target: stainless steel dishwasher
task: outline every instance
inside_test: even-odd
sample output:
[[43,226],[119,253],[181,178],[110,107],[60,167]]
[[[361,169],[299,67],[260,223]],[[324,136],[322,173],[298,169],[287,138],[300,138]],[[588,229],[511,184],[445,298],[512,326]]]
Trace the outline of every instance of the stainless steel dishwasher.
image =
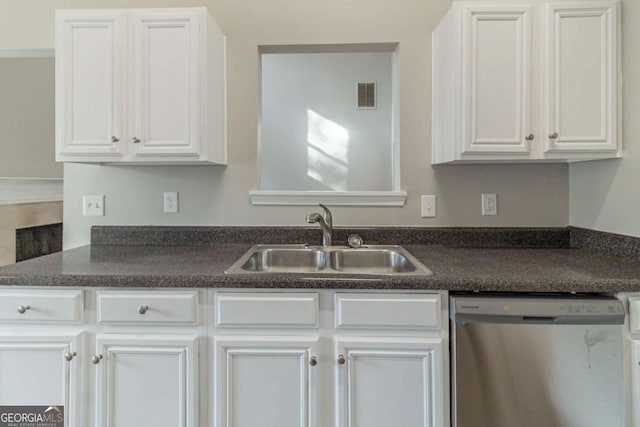
[[624,309],[620,301],[611,297],[556,295],[551,296],[491,295],[475,294],[454,296],[450,300],[452,348],[452,418],[454,427],[624,427],[625,417],[623,368],[623,338]]

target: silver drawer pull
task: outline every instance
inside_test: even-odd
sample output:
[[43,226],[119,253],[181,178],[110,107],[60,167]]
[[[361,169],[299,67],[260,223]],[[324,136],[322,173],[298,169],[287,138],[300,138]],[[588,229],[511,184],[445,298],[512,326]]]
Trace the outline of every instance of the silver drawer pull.
[[558,134],[557,132],[554,132],[549,135],[549,139],[553,139],[551,140],[557,139],[559,135]]
[[112,135],[111,140],[114,143],[119,142],[119,138],[115,137],[117,136],[113,136]]
[[141,140],[139,138],[135,137],[132,138],[133,143],[137,143],[136,144],[141,142]]
[[76,352],[69,352],[64,355],[66,356],[64,356],[67,361],[72,361],[73,359],[77,354]]
[[532,133],[529,134],[529,135],[524,138],[528,141],[533,141],[535,139],[535,135]]
[[102,354],[98,354],[94,356],[93,356],[91,360],[92,363],[96,365],[100,363],[100,362],[103,358],[103,356]]
[[28,305],[20,305],[17,309],[18,313],[23,314],[27,311],[31,309],[32,308]]
[[143,305],[138,308],[138,312],[140,315],[144,315],[149,309],[149,306],[147,305]]
[[340,365],[344,365],[346,362],[345,356],[343,354],[339,354],[337,359],[337,363]]
[[318,362],[316,356],[312,356],[309,361],[309,363],[312,367],[317,365]]

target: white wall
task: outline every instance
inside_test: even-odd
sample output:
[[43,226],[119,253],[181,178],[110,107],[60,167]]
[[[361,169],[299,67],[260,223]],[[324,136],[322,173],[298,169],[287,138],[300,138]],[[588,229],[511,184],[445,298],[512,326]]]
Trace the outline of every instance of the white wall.
[[[374,53],[297,53],[263,54],[261,58],[261,86],[260,165],[262,190],[369,191],[394,191],[392,180],[393,151],[392,112],[392,52]],[[377,109],[357,109],[356,86],[358,82],[376,82]],[[283,167],[283,153],[286,153],[287,167]]]
[[2,150],[0,157],[0,177],[62,178],[63,166],[54,162],[54,57],[46,58],[0,58],[0,146]]
[[[249,204],[248,191],[258,189],[257,141],[258,91],[258,45],[299,44],[399,42],[398,74],[399,90],[401,188],[409,193],[406,206],[402,208],[335,208],[334,216],[335,225],[496,226],[565,226],[569,220],[567,165],[530,165],[430,166],[431,102],[430,44],[432,30],[451,4],[451,0],[325,0],[318,2],[295,0],[208,0],[210,10],[228,36],[228,121],[229,165],[224,167],[121,167],[66,164],[65,169],[65,248],[88,243],[91,224],[136,224],[209,225],[278,224],[305,225],[304,215],[312,211],[312,207],[254,207]],[[1,0],[0,5],[0,47],[44,48],[53,46],[53,9],[67,7],[118,7],[188,5],[187,1],[137,0],[27,0],[17,1]],[[106,194],[106,216],[98,219],[81,216],[81,195],[97,192]],[[498,192],[500,216],[483,218],[480,214],[480,196],[482,192]],[[181,214],[162,215],[162,192],[166,190],[180,191]],[[420,219],[420,194],[436,194],[438,198],[438,218]]]
[[623,123],[624,155],[623,159],[571,165],[570,170],[571,217],[570,221],[571,225],[628,235],[640,236],[640,193],[638,189],[640,182],[640,149],[638,137],[640,133],[640,56],[637,51],[640,40],[640,3],[636,0],[622,0],[623,62],[624,85],[623,90]]

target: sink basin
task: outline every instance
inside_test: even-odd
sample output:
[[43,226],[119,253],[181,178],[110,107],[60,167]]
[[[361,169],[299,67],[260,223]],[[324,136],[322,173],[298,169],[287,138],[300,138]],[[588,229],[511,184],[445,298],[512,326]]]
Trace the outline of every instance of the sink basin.
[[409,260],[405,254],[394,248],[389,249],[377,248],[360,248],[356,249],[350,249],[336,250],[331,253],[331,267],[338,272],[361,274],[365,273],[378,274],[386,274],[415,273],[418,269],[414,263]]
[[244,271],[259,272],[316,272],[324,269],[326,265],[326,253],[322,250],[299,247],[293,248],[277,247],[265,247],[252,250],[248,258],[241,263],[240,269]]
[[344,274],[408,275],[432,275],[431,271],[423,265],[401,246],[393,245],[372,245],[355,248],[339,246],[322,247],[299,245],[255,245],[225,272],[229,274],[274,273]]

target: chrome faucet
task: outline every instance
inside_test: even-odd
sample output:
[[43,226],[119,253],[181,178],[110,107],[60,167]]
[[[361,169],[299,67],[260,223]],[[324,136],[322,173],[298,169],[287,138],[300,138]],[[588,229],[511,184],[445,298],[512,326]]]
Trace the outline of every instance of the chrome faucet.
[[314,223],[318,222],[322,229],[322,245],[325,247],[332,245],[332,215],[330,210],[323,204],[318,205],[323,208],[323,214],[315,213],[315,212],[306,216],[307,223]]

